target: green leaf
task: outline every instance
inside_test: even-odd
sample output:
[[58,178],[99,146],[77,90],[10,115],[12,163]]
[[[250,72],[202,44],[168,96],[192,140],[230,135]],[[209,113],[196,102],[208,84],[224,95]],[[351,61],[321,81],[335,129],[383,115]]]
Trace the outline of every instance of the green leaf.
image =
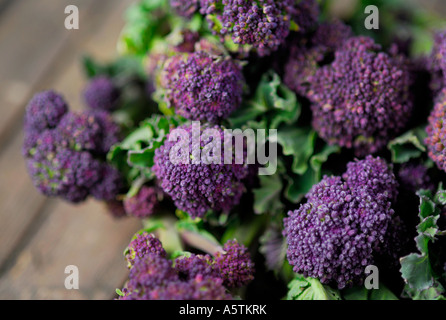
[[283,205],[280,200],[280,197],[282,189],[282,182],[279,174],[272,175],[259,176],[260,184],[260,188],[253,190],[254,196],[254,211],[256,214],[273,213],[277,213],[283,209]]
[[277,137],[278,143],[282,146],[283,154],[287,156],[293,156],[292,171],[297,174],[302,175],[307,171],[308,167],[308,162],[314,151],[315,140],[316,138],[316,134],[313,130],[309,129],[305,129],[293,127],[287,127],[278,131]]
[[125,296],[125,295],[121,290],[117,288],[115,291],[117,295],[121,296]]
[[418,291],[427,289],[433,285],[434,281],[432,274],[432,271],[428,255],[422,255],[414,253],[400,259],[401,265],[401,273],[403,277],[408,283],[410,287]]
[[407,132],[401,136],[389,142],[388,148],[391,152],[392,156],[392,162],[397,163],[403,163],[407,162],[412,159],[420,157],[426,150],[423,142],[426,136],[424,127],[414,129]]
[[341,300],[340,294],[337,290],[333,289],[326,285],[323,285],[318,279],[312,278],[306,278],[300,275],[296,275],[296,277],[290,282],[288,286],[289,290],[287,296],[287,300]]
[[301,112],[301,107],[295,94],[281,82],[280,77],[272,71],[268,71],[262,78],[256,90],[254,97],[231,115],[229,121],[231,128],[240,128],[246,125],[254,129],[256,127],[255,123],[262,123],[261,129],[278,129],[281,124],[294,124],[298,119]]
[[319,153],[313,155],[310,160],[310,164],[312,169],[314,173],[314,177],[315,183],[319,182],[321,180],[322,176],[322,165],[328,160],[329,156],[333,154],[338,153],[342,150],[341,149],[340,147],[336,145],[327,145],[327,143]]
[[342,291],[342,295],[345,300],[398,300],[394,293],[393,293],[384,285],[381,282],[379,285],[379,289],[372,289],[368,290],[363,286],[357,286],[352,288],[346,289]]
[[299,175],[293,174],[289,175],[285,175],[284,178],[287,182],[287,184],[284,193],[285,198],[290,201],[294,203],[300,202],[305,195],[317,181],[315,179],[313,170],[307,170],[303,175]]

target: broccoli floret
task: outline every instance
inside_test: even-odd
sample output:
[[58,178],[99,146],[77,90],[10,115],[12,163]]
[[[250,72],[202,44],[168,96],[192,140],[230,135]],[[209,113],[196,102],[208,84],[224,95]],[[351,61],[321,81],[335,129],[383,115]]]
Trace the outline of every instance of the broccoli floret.
[[128,215],[140,218],[145,218],[150,216],[154,214],[158,203],[158,196],[159,192],[156,188],[152,187],[143,186],[138,192],[137,194],[131,197],[127,196],[124,200],[124,205],[126,212]]
[[310,87],[306,95],[312,102],[313,126],[322,138],[331,144],[337,144],[344,147],[353,148],[358,156],[374,153],[380,150],[388,141],[402,130],[408,122],[413,105],[410,93],[411,78],[406,65],[401,57],[390,55],[380,51],[381,47],[370,38],[360,36],[350,38],[336,51],[333,63],[317,70],[314,76],[309,77]]
[[162,244],[153,234],[145,232],[140,233],[142,234],[137,234],[131,241],[124,253],[128,268],[131,269],[134,264],[136,258],[141,258],[145,255],[149,253],[157,254],[162,257],[166,257],[166,252],[163,247]]
[[284,81],[287,86],[302,96],[306,96],[309,85],[309,81],[310,77],[315,75],[316,71],[333,56],[336,49],[341,46],[345,40],[353,36],[351,28],[339,20],[332,20],[334,21],[322,23],[317,29],[313,37],[309,40],[305,38],[299,38],[291,45],[289,58],[285,66],[284,75]]
[[[23,154],[27,161],[27,168],[35,186],[45,195],[59,197],[74,203],[83,201],[91,194],[101,200],[114,200],[121,188],[123,181],[118,171],[105,163],[105,156],[112,144],[118,141],[119,128],[112,120],[109,114],[104,111],[98,112],[89,111],[81,113],[68,112],[68,107],[61,96],[51,91],[47,91],[36,95],[31,101],[25,115],[25,135],[23,147]],[[41,131],[43,127],[38,128],[33,123],[34,114],[40,119],[48,119],[44,123],[47,128]],[[51,102],[43,102],[45,97]]]
[[444,125],[444,120],[446,117],[446,88],[444,88],[436,98],[434,108],[431,113],[428,119],[428,125],[426,129],[428,137],[425,139],[425,143],[428,149],[428,154],[431,159],[436,163],[437,167],[441,170],[446,171],[446,128]]
[[222,251],[217,252],[214,258],[207,254],[203,255],[192,254],[175,259],[174,263],[166,258],[166,254],[160,241],[152,234],[144,232],[135,236],[125,253],[130,270],[129,279],[123,291],[124,295],[119,299],[141,299],[145,300],[162,299],[232,299],[225,289],[240,287],[246,284],[253,279],[254,265],[246,248],[235,241],[228,241],[223,247]]
[[[211,141],[201,138],[201,147],[198,151],[193,145],[193,138],[192,125],[186,125],[177,128],[188,134],[188,137],[177,137],[177,140],[170,141],[170,133],[167,137],[163,145],[155,151],[153,171],[158,179],[161,187],[165,193],[171,197],[178,209],[188,212],[192,217],[203,217],[208,210],[221,211],[228,211],[238,204],[245,188],[244,181],[250,173],[248,164],[235,164],[234,159],[231,164],[224,164],[224,130],[218,126],[201,126],[200,131],[204,137],[204,131],[211,128],[220,134],[221,156],[217,164],[207,164],[204,158],[195,164],[190,161],[190,157],[201,151]],[[178,139],[189,142],[189,154],[182,154],[180,155],[184,161],[171,160],[170,154],[172,149],[178,142]]]
[[197,12],[199,8],[199,0],[190,0],[186,1],[182,0],[170,0],[170,4],[171,6],[177,14],[186,18],[190,18],[194,15],[193,14]]
[[[293,267],[294,271],[310,277],[318,278],[323,283],[336,285],[340,289],[363,283],[365,266],[375,264],[375,253],[383,256],[387,253],[396,251],[393,246],[398,244],[393,239],[398,237],[398,228],[391,227],[394,212],[391,206],[392,189],[396,184],[395,177],[389,168],[383,174],[383,167],[375,165],[382,160],[369,157],[350,165],[344,180],[339,176],[326,177],[319,183],[314,186],[307,196],[308,202],[302,205],[296,210],[288,212],[288,217],[284,219],[284,234],[287,239],[288,246],[287,253],[288,260]],[[361,178],[369,176],[374,183],[370,184]],[[374,181],[377,179],[384,179],[384,181]],[[354,182],[349,179],[359,179]]]
[[68,111],[68,106],[63,97],[55,92],[51,90],[50,91],[46,91],[36,94],[29,102],[26,108],[25,119],[25,131],[32,131],[41,132],[46,129],[51,129],[57,126],[62,118]]
[[158,87],[169,106],[173,106],[178,114],[188,119],[192,120],[207,121],[215,123],[226,118],[236,109],[240,106],[242,99],[244,81],[240,66],[228,57],[219,56],[203,51],[200,51],[189,54],[180,54],[170,58],[165,63],[158,82]]
[[278,49],[290,32],[290,22],[297,13],[295,5],[295,0],[269,0],[247,1],[229,0],[225,1],[217,0],[200,0],[201,7],[200,11],[203,15],[207,15],[209,25],[216,35],[222,36],[222,41],[226,35],[230,36],[235,44],[246,45],[252,46],[262,56],[267,55]]
[[98,76],[90,80],[83,93],[84,100],[87,106],[93,110],[98,110],[113,111],[119,106],[118,103],[120,96],[120,91],[115,85],[112,80],[105,76]]

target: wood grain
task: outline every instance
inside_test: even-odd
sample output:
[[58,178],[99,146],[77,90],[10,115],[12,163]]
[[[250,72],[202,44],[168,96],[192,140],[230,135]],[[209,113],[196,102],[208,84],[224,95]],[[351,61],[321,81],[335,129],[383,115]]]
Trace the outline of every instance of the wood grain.
[[[0,275],[0,298],[5,299],[104,299],[113,297],[115,288],[121,286],[126,276],[125,264],[122,259],[122,252],[132,235],[140,226],[140,222],[133,219],[114,221],[99,202],[92,200],[80,206],[75,206],[56,200],[43,197],[33,186],[26,172],[26,167],[21,155],[23,113],[26,103],[33,93],[50,88],[61,91],[75,110],[83,109],[79,93],[86,82],[80,67],[80,56],[86,52],[91,52],[100,59],[112,59],[116,54],[115,44],[123,23],[122,16],[125,9],[132,1],[109,0],[105,1],[76,0],[81,15],[80,30],[68,31],[63,28],[63,9],[70,1],[20,0],[13,3],[6,11],[7,15],[0,17],[0,43],[10,42],[10,49],[0,51],[0,108],[4,116],[0,120],[0,171],[2,175],[0,186]],[[77,264],[81,273],[81,289],[70,291],[63,288],[64,270],[67,264]],[[40,21],[24,23],[33,16],[32,12]],[[6,31],[17,29],[11,34]],[[22,39],[16,39],[19,34]]]

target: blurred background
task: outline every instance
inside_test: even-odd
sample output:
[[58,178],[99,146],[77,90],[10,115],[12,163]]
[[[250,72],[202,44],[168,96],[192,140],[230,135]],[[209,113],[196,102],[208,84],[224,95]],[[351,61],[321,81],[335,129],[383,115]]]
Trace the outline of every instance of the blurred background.
[[[83,73],[80,59],[86,52],[99,61],[108,61],[117,57],[116,44],[124,22],[123,16],[126,8],[136,0],[0,0],[0,233],[0,299],[111,299],[115,297],[115,289],[121,287],[127,276],[127,271],[122,253],[133,234],[142,226],[137,219],[126,218],[117,220],[110,215],[101,203],[91,200],[76,206],[40,195],[29,179],[21,153],[22,139],[22,122],[25,106],[34,93],[51,88],[62,93],[73,109],[84,109],[80,95],[87,81]],[[359,6],[383,1],[337,0],[330,2],[330,12],[348,20]],[[442,0],[411,0],[403,3],[416,5],[433,16],[446,17],[446,2]],[[68,30],[64,28],[65,7],[73,3],[79,8],[80,30]],[[79,290],[67,290],[64,286],[66,265],[76,265],[79,269]]]

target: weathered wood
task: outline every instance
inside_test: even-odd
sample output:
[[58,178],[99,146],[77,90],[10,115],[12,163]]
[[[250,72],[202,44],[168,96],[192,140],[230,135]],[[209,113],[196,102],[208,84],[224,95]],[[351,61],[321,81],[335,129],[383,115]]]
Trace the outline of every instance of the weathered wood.
[[[22,77],[27,81],[27,89],[17,100],[0,104],[0,108],[16,108],[8,113],[14,135],[9,135],[0,154],[0,170],[2,177],[0,189],[0,270],[6,273],[0,276],[0,297],[5,298],[35,298],[74,299],[78,298],[97,299],[112,297],[115,287],[121,286],[126,274],[125,266],[121,253],[131,236],[140,226],[139,221],[131,220],[112,222],[99,203],[91,201],[81,206],[71,206],[56,200],[49,201],[35,190],[26,172],[25,165],[20,153],[22,141],[21,119],[26,101],[32,93],[48,88],[53,88],[63,93],[74,109],[81,109],[80,92],[85,84],[79,61],[81,54],[87,51],[102,59],[110,59],[116,55],[115,45],[120,30],[123,24],[122,17],[124,9],[131,1],[108,0],[104,2],[88,1],[96,4],[84,10],[79,30],[64,38],[58,49],[49,53],[54,56],[47,60],[37,57],[40,62],[30,63],[31,68],[36,68],[38,75],[32,77],[24,71]],[[86,270],[88,274],[85,279],[88,284],[83,290],[66,291],[53,272],[62,273],[66,265],[76,263],[67,261],[69,257],[74,257],[80,269]],[[99,235],[90,249],[92,233]],[[44,261],[50,261],[49,265],[39,264],[39,256]],[[3,41],[2,25],[0,21],[0,41]],[[1,73],[0,77],[2,84],[5,76]],[[28,52],[28,57],[34,57],[32,53]],[[84,1],[77,1],[77,5]],[[2,123],[0,119],[0,133]],[[95,267],[101,266],[102,270]]]
[[[6,258],[35,217],[44,203],[46,199],[35,190],[27,174],[26,167],[21,155],[22,137],[22,116],[9,125],[14,134],[0,149],[0,172],[2,172],[2,182],[0,186],[0,241],[0,271]],[[30,84],[29,88],[34,92],[41,90],[42,85],[50,87],[57,85],[62,92],[72,92],[75,82],[78,88],[83,84],[83,80],[67,70],[67,66],[78,65],[78,56],[82,54],[83,48],[79,45],[84,39],[93,37],[90,27],[103,23],[108,12],[106,8],[114,9],[112,5],[116,5],[118,1],[107,1],[110,7],[97,5],[93,7],[88,4],[89,10],[78,8],[84,15],[84,25],[86,29],[84,33],[72,33],[72,37],[65,41],[66,45],[70,44],[71,55],[64,54],[62,49],[58,50],[59,56],[51,63],[61,66],[56,68],[50,65],[40,73],[42,77],[35,80],[35,84]],[[11,108],[10,114],[22,114],[25,104],[18,101],[14,103],[6,103],[7,108]],[[32,6],[31,1],[19,1],[31,6],[25,10],[16,12],[18,20],[22,21]],[[50,6],[49,13],[45,17],[51,20],[51,14],[55,14]],[[64,86],[60,85],[60,78],[69,78],[69,82],[64,81]],[[30,54],[29,60],[39,60],[40,55],[35,58]],[[37,62],[29,62],[28,66],[33,67]],[[41,34],[37,36],[47,38],[49,34]],[[118,36],[110,33],[109,38],[115,38]],[[109,46],[108,51],[113,50],[115,46]],[[27,32],[28,38],[35,35]],[[34,2],[34,6],[44,2]],[[12,65],[20,66],[15,61]],[[87,2],[79,1],[78,5]],[[0,31],[0,42],[3,39]],[[48,43],[42,42],[42,45],[49,45]],[[2,52],[4,51],[0,49],[0,61]],[[10,11],[17,10],[14,6]],[[5,74],[1,73],[1,77],[5,77]],[[17,70],[23,70],[19,66]],[[6,104],[0,104],[3,108]],[[6,117],[0,117],[0,121]],[[56,3],[51,0],[51,4]],[[20,46],[16,50],[20,50]]]
[[[30,239],[29,243],[18,255],[14,264],[7,274],[0,279],[0,299],[109,299],[115,296],[115,289],[123,283],[127,274],[126,266],[122,253],[135,229],[139,223],[133,219],[116,220],[107,215],[102,204],[95,201],[90,201],[78,206],[74,206],[58,201],[54,201],[46,209],[46,217],[36,235]],[[79,290],[67,290],[64,285],[66,275],[64,272],[67,265],[76,265],[79,270]]]

